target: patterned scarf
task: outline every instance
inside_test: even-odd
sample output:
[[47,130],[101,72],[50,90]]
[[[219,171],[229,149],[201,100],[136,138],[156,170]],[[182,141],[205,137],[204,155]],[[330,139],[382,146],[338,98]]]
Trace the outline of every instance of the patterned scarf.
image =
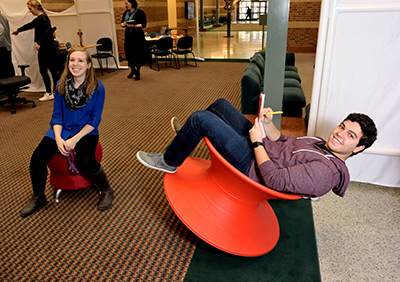
[[93,94],[95,89],[92,90],[88,96],[85,96],[86,85],[86,81],[85,81],[80,85],[78,89],[74,89],[74,82],[73,78],[69,78],[66,82],[64,100],[66,104],[66,106],[70,111],[74,111],[79,109],[86,105],[90,100]]

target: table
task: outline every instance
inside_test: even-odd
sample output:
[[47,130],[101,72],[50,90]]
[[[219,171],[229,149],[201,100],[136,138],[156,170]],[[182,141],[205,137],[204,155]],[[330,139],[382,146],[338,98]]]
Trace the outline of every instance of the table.
[[[87,44],[82,47],[80,46],[74,46],[70,47],[73,49],[74,48],[82,48],[86,49],[95,47],[100,46],[103,44]],[[65,43],[63,47],[58,47],[62,50],[65,50],[66,48]]]
[[188,29],[193,29],[196,27],[192,26],[187,26],[189,27],[169,27],[166,29],[171,30],[183,30],[185,34],[186,37],[188,34]]

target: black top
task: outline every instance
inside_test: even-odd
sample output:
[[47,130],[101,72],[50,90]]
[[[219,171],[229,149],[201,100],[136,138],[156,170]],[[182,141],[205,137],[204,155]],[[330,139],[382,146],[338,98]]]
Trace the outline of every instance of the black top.
[[52,44],[53,40],[53,34],[50,20],[47,15],[43,13],[30,22],[17,29],[18,32],[28,31],[26,30],[34,29],[34,41],[40,46],[48,44]]

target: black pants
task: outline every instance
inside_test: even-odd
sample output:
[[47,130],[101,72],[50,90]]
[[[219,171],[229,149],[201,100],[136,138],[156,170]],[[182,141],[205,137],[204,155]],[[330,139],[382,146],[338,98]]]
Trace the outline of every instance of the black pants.
[[[44,82],[47,93],[50,93],[56,89],[56,85],[59,78],[58,67],[56,62],[57,60],[56,55],[53,44],[47,44],[41,46],[38,52],[38,56],[39,70]],[[49,69],[52,76],[53,83],[53,87],[51,87],[51,82],[50,78],[48,74]]]
[[[99,137],[98,135],[87,135],[82,137],[75,147],[76,157],[76,164],[78,169],[81,174],[85,174],[92,175],[96,173],[100,170],[101,165],[96,161],[95,157],[95,153]],[[32,155],[30,165],[30,170],[37,172],[47,171],[47,165],[51,159],[55,154],[59,153],[57,146],[56,141],[48,137],[44,137],[37,147]]]
[[6,47],[0,47],[0,59],[1,63],[0,72],[0,79],[2,78],[6,78],[11,77],[15,75],[14,67],[12,63],[12,56],[11,51],[7,51]]

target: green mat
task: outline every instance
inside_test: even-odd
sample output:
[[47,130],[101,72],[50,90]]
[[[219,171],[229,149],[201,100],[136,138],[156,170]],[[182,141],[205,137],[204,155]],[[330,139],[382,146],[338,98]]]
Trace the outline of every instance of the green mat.
[[299,199],[294,201],[284,200],[271,200],[269,201],[277,216],[280,226],[280,238],[275,248],[269,253],[263,256],[251,258],[232,255],[219,250],[199,239],[195,252],[184,281],[186,282],[239,281],[260,281],[287,282],[294,281],[298,282],[307,281],[314,282],[321,281],[313,218],[311,204],[310,200]]

